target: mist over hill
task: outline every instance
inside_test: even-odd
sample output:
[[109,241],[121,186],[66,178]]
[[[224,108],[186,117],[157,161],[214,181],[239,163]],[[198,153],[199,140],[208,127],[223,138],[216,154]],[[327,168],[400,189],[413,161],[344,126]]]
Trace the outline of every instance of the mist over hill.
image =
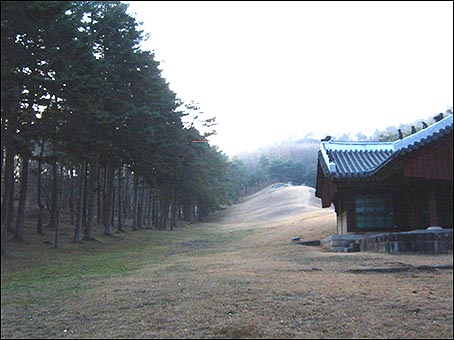
[[244,152],[233,158],[243,165],[246,176],[246,180],[249,193],[255,192],[272,183],[277,182],[292,182],[293,185],[305,185],[315,188],[317,157],[320,141],[312,138],[305,138],[296,140],[287,140],[259,148],[253,151]]

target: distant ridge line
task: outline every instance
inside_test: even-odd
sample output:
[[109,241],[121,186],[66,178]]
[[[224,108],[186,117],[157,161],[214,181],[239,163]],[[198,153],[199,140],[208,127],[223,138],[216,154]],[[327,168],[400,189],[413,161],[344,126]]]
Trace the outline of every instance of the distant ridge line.
[[310,143],[315,143],[313,144],[318,143],[316,144],[320,143],[320,140],[311,138],[305,138],[298,140],[295,142],[299,144]]

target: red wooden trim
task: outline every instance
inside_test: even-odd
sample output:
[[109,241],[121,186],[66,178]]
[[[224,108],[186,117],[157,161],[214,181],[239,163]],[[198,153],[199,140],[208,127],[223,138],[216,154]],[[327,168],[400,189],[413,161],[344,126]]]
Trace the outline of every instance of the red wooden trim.
[[324,176],[323,178],[322,191],[322,207],[325,208],[329,207],[333,201],[335,195],[338,191],[337,190],[337,185],[334,183],[329,179]]

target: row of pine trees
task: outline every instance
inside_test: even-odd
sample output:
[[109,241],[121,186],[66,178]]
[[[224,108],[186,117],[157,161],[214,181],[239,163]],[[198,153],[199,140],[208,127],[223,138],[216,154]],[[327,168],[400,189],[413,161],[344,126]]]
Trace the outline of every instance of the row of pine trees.
[[210,212],[239,198],[243,182],[234,176],[238,170],[221,151],[207,143],[194,143],[206,138],[209,134],[202,134],[192,125],[184,124],[184,117],[196,108],[181,101],[171,89],[161,74],[160,66],[153,53],[141,49],[141,42],[147,38],[134,18],[127,13],[127,5],[116,1],[1,1],[1,151],[2,195],[1,212],[2,246],[6,239],[24,240],[24,227],[36,228],[36,233],[43,233],[45,228],[55,231],[55,246],[59,246],[62,211],[67,213],[74,228],[74,241],[95,239],[97,225],[104,234],[153,226],[158,229],[174,228],[179,218],[190,222],[204,217]]

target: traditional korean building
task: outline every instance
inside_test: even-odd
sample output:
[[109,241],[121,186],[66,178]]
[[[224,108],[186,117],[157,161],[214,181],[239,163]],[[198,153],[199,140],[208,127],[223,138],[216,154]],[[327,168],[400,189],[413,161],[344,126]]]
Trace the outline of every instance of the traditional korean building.
[[337,233],[394,232],[407,231],[426,228],[432,226],[439,226],[445,228],[453,228],[453,116],[450,115],[424,129],[394,142],[360,142],[322,141],[318,157],[316,194],[322,201],[322,207],[326,208],[334,204],[337,220]]

